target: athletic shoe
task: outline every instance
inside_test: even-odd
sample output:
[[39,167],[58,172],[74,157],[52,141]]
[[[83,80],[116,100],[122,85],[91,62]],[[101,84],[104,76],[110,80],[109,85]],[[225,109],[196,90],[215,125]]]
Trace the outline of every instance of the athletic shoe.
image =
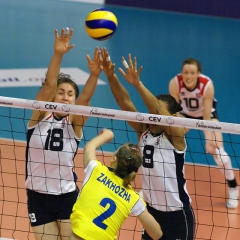
[[238,206],[238,201],[239,191],[238,187],[234,187],[236,188],[229,188],[228,195],[229,196],[226,206],[227,204],[227,208],[237,208]]

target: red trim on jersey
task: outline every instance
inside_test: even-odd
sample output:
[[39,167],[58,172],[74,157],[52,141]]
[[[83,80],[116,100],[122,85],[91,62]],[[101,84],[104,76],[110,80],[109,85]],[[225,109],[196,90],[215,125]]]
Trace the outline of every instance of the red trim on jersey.
[[147,135],[150,130],[149,128],[141,135],[143,136]]
[[[198,78],[198,82],[196,88],[198,88],[200,90],[200,94],[203,96],[204,91],[207,85],[210,80],[207,78],[200,75]],[[183,78],[181,74],[179,74],[176,76],[177,78],[179,89],[179,93],[181,92],[181,88],[185,88],[187,89],[184,85]]]
[[53,115],[53,113],[50,113],[52,114],[48,116],[50,117],[46,118],[46,120],[50,119]]
[[62,119],[62,124],[69,123],[69,115],[68,115]]
[[178,84],[179,90],[178,88],[179,94],[181,92],[181,88],[183,88],[184,87],[182,75],[180,74],[179,74],[175,77],[177,77]]
[[[198,79],[198,84],[197,88],[199,89],[202,96],[203,96],[203,94],[208,82],[209,82],[209,79],[206,78],[202,76],[199,76]],[[202,90],[201,88],[201,84],[200,86],[201,82],[203,85]]]
[[68,123],[69,123],[69,116],[68,114],[65,118],[64,116],[65,121]]

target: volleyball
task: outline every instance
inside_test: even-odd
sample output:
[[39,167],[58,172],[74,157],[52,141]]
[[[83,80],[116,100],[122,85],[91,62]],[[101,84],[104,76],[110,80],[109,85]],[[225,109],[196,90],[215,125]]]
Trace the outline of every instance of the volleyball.
[[85,26],[87,34],[93,39],[101,41],[106,40],[112,37],[116,30],[118,26],[118,21],[115,15],[110,11],[104,8],[100,8],[92,11],[87,15],[85,23]]

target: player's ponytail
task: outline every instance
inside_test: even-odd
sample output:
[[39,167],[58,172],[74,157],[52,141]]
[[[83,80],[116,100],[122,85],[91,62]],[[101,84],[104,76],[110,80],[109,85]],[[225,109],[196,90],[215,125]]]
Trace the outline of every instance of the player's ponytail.
[[123,183],[124,187],[128,186],[130,182],[134,180],[137,172],[142,163],[142,156],[139,150],[138,146],[130,143],[131,144],[125,144],[119,148],[119,149],[116,155],[117,159],[117,166],[115,170],[116,175],[117,175],[122,178],[123,178]]

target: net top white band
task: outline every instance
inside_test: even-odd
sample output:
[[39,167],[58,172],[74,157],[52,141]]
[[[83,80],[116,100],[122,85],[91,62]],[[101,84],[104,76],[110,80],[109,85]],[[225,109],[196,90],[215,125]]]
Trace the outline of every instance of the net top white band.
[[133,112],[111,109],[74,105],[64,104],[52,102],[39,101],[35,100],[30,100],[17,98],[13,98],[0,96],[0,106],[5,107],[18,108],[22,108],[34,110],[38,110],[56,112],[64,112],[69,114],[82,115],[92,117],[98,117],[110,119],[123,120],[137,122],[142,122],[150,124],[154,124],[177,127],[184,127],[193,129],[204,130],[216,131],[225,133],[240,134],[240,124],[221,122],[210,121],[193,119],[159,115],[153,114],[149,114],[137,112]]

